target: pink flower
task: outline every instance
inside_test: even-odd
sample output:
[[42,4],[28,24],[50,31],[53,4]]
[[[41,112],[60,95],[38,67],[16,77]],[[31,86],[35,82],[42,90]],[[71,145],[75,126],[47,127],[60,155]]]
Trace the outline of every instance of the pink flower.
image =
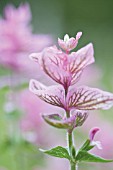
[[113,135],[112,137],[111,133],[113,129],[112,123],[111,125],[110,123],[105,117],[106,121],[103,120],[103,116],[102,118],[98,112],[96,113],[94,113],[90,114],[89,118],[88,119],[86,124],[85,124],[83,129],[82,130],[83,134],[88,132],[89,130],[90,129],[95,126],[99,126],[101,128],[101,132],[96,136],[96,140],[99,141],[101,141],[102,147],[103,148],[100,152],[96,147],[92,150],[92,154],[93,153],[100,155],[101,157],[105,157],[109,159],[111,158],[109,157],[113,157]]
[[44,49],[41,53],[34,53],[30,55],[30,58],[35,61],[39,63],[45,73],[58,83],[63,85],[66,90],[70,85],[71,85],[75,84],[79,79],[82,72],[85,67],[93,63],[94,62],[93,51],[93,46],[91,43],[86,46],[82,48],[76,52],[72,52],[71,54],[67,54],[59,50],[55,46]]
[[[78,110],[82,115],[82,111],[94,110],[101,109],[105,110],[111,108],[113,105],[113,94],[108,92],[103,91],[96,88],[91,88],[87,86],[81,86],[77,87],[77,86],[72,87],[71,85],[73,85],[78,82],[78,80],[84,68],[94,62],[94,55],[93,46],[91,43],[76,52],[68,53],[66,53],[60,50],[55,46],[50,47],[43,50],[42,52],[38,53],[34,53],[30,55],[30,58],[39,64],[42,68],[44,72],[61,85],[46,86],[39,82],[35,80],[31,80],[29,86],[30,91],[32,92],[42,100],[52,105],[57,106],[62,108],[71,116],[72,120],[74,119],[73,118],[72,114],[73,110]],[[52,121],[47,119],[45,119],[51,123],[53,123]],[[60,124],[65,122],[60,122]],[[82,119],[83,118],[85,120],[83,115]],[[65,120],[68,121],[68,119]],[[76,124],[73,125],[77,124],[73,121]]]
[[69,36],[67,33],[64,37],[64,40],[61,40],[59,37],[58,39],[58,43],[60,47],[68,53],[68,52],[72,50],[77,46],[78,42],[78,41],[82,35],[82,32],[78,32],[76,36],[76,38],[71,37],[73,38],[69,38]]
[[5,19],[9,21],[10,22],[14,22],[18,24],[21,23],[24,25],[28,25],[28,24],[30,21],[32,17],[31,14],[30,9],[28,4],[27,3],[23,5],[21,5],[18,7],[18,11],[14,6],[10,5],[6,6],[5,11],[4,9],[4,13]]
[[96,134],[100,129],[97,127],[96,127],[92,129],[91,128],[89,136],[91,142],[92,141],[93,141]]
[[101,90],[95,88],[91,88],[86,86],[82,86],[78,87],[70,88],[68,92],[67,91],[67,95],[65,98],[65,92],[63,86],[59,85],[55,85],[47,87],[48,86],[45,86],[41,83],[35,80],[31,80],[30,83],[29,87],[30,91],[34,93],[36,95],[41,99],[50,104],[53,105],[63,108],[66,110],[76,109],[79,110],[89,110],[104,109],[108,109],[113,106],[113,94],[111,93],[105,92]]
[[95,146],[97,146],[98,149],[102,149],[102,147],[100,141],[94,141],[94,138],[96,134],[100,129],[97,127],[96,127],[92,129],[91,128],[89,136],[90,140],[90,145]]
[[[5,66],[8,67],[9,67],[15,70],[20,70],[23,68],[30,66],[28,56],[31,52],[36,51],[36,52],[41,50],[48,45],[52,44],[51,43],[51,37],[47,35],[42,35],[32,34],[32,31],[30,23],[31,19],[31,13],[29,5],[26,3],[27,4],[20,5],[17,9],[13,6],[11,5],[7,6],[4,10],[4,18],[1,18],[0,21],[0,63]],[[27,65],[26,66],[26,61],[29,64]]]

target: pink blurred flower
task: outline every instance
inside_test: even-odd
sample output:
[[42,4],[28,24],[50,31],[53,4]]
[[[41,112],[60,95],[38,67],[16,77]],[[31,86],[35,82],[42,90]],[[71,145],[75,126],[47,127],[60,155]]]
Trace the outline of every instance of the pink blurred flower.
[[[48,105],[39,99],[37,101],[37,97],[32,94],[32,93],[27,90],[24,91],[23,91],[19,94],[18,95],[18,107],[22,109],[23,114],[21,117],[21,122],[20,120],[21,127],[21,131],[24,138],[28,141],[35,144],[43,146],[44,145],[51,145],[53,141],[57,139],[57,135],[52,134],[52,133],[53,132],[49,133],[49,126],[45,123],[41,117],[41,113],[50,113],[51,111],[55,111],[53,107]],[[57,112],[60,109],[56,109]],[[48,133],[48,136],[45,134]],[[46,127],[46,131],[45,133],[45,129]],[[49,136],[54,135],[51,137]],[[52,137],[52,141],[51,139]]]
[[4,10],[4,18],[1,18],[0,21],[0,63],[5,66],[8,67],[13,68],[11,69],[18,70],[25,69],[25,67],[29,68],[31,64],[29,61],[28,56],[31,52],[36,51],[36,52],[41,50],[45,47],[51,44],[52,41],[50,36],[46,35],[34,34],[32,34],[32,31],[30,23],[31,19],[31,12],[28,3],[21,5],[16,9],[13,5],[8,5]]

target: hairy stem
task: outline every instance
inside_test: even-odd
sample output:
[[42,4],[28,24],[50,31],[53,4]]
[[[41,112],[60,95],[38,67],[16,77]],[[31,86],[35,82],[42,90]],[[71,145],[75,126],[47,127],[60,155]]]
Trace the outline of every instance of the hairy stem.
[[[71,158],[70,165],[70,170],[78,170],[78,167],[74,160],[75,160],[76,150],[75,149],[73,137],[73,130],[70,131],[69,129],[67,132],[67,144],[69,153]],[[66,117],[69,118],[70,116],[70,111],[68,110],[66,110]],[[65,89],[65,98],[67,96],[68,88],[68,86],[64,87]]]
[[[73,161],[75,158],[75,153],[76,155],[75,150],[75,148],[73,138],[73,131],[68,131],[67,134],[67,142],[69,153],[71,158],[70,165],[70,170],[78,170],[76,163]],[[66,114],[69,119],[70,116],[70,112],[67,112]]]

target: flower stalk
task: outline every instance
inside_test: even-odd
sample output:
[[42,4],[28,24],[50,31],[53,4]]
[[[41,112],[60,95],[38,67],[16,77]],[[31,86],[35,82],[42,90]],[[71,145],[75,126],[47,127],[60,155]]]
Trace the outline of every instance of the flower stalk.
[[[68,130],[67,133],[67,145],[70,157],[71,157],[70,166],[70,170],[76,170],[76,165],[75,161],[73,161],[75,158],[76,150],[75,149],[73,137],[73,130]],[[66,112],[67,118],[70,118],[70,112]]]
[[74,86],[78,81],[85,67],[86,67],[94,62],[94,52],[92,42],[76,52],[69,52],[77,46],[79,38],[81,37],[82,33],[80,32],[76,34],[76,38],[69,38],[68,34],[64,38],[64,40],[58,39],[58,44],[62,50],[60,50],[55,46],[49,47],[45,49],[40,53],[34,53],[30,55],[30,58],[39,64],[45,73],[55,81],[59,84],[57,85],[53,85],[48,87],[37,81],[32,79],[29,86],[30,91],[32,92],[42,100],[52,105],[57,106],[65,110],[65,114],[63,117],[58,113],[51,114],[47,115],[43,115],[43,119],[50,125],[58,128],[67,130],[67,148],[62,147],[58,146],[49,150],[42,151],[45,153],[55,157],[64,158],[68,159],[70,163],[70,170],[78,170],[78,162],[112,162],[113,160],[107,160],[97,156],[93,155],[88,152],[90,150],[95,146],[101,147],[99,141],[95,141],[93,140],[96,133],[99,129],[95,128],[90,132],[90,136],[78,151],[76,152],[73,136],[73,130],[78,127],[83,125],[88,116],[88,110],[95,110],[100,109],[107,110],[113,106],[113,94],[108,92],[103,91],[96,88],[92,88],[85,86],[79,86],[81,87]]

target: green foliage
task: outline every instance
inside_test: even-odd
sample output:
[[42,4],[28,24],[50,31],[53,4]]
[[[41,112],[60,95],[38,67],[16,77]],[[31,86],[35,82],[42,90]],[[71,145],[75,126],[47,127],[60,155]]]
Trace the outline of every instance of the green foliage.
[[90,141],[91,140],[87,139],[80,149],[79,152],[82,151],[88,151],[92,149],[93,147],[94,149],[94,145],[90,145]]
[[65,158],[69,160],[70,160],[70,157],[68,152],[67,149],[60,146],[58,146],[49,150],[43,150],[41,149],[39,150],[47,154],[52,156],[61,158]]
[[103,158],[96,155],[94,155],[87,152],[92,149],[93,148],[94,148],[94,144],[93,146],[90,144],[90,140],[89,139],[85,141],[85,142],[79,150],[77,156],[76,157],[76,161],[79,162],[97,162],[104,163],[113,162],[113,160],[108,160]]
[[82,162],[80,161],[87,162],[97,162],[104,163],[113,162],[113,160],[108,160],[97,156],[89,153],[86,151],[81,151],[77,154],[76,159],[76,161]]

